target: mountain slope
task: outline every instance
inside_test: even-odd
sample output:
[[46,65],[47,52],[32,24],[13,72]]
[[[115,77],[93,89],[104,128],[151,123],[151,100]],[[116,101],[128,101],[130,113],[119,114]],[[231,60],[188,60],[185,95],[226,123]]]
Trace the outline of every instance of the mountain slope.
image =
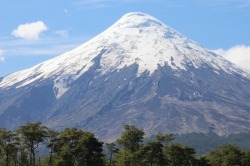
[[14,73],[5,77],[0,83],[0,125],[9,128],[14,128],[26,121],[41,121],[48,125],[56,128],[77,127],[92,131],[104,139],[114,139],[120,132],[122,123],[132,123],[144,129],[150,135],[158,131],[169,131],[178,133],[197,132],[206,132],[213,131],[221,135],[233,132],[250,132],[250,81],[246,73],[228,61],[185,37],[155,18],[146,14],[136,12],[124,15],[121,19],[108,29],[96,37],[75,49],[50,60],[37,65],[32,68]]

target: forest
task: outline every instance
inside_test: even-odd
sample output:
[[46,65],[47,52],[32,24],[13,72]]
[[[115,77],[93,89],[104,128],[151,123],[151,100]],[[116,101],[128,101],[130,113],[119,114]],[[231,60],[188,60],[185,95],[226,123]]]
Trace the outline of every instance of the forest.
[[[175,141],[175,137],[180,138],[178,135],[174,135],[170,133],[159,133],[150,139],[145,139],[145,132],[135,126],[127,124],[124,124],[124,129],[120,137],[115,142],[109,143],[105,143],[95,137],[94,133],[75,128],[66,128],[62,131],[56,131],[44,126],[40,122],[30,123],[28,122],[21,126],[16,131],[9,131],[4,128],[0,128],[0,166],[237,166],[250,166],[250,151],[238,146],[234,144],[228,144],[223,141],[218,143],[225,143],[218,146],[201,155],[196,153],[196,149],[190,146],[181,144]],[[189,138],[198,138],[189,136],[185,138],[190,141],[193,140]]]

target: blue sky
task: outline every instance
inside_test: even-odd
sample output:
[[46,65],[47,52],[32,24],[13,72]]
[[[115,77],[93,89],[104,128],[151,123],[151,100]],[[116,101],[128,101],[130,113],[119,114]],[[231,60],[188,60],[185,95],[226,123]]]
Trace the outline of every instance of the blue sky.
[[49,59],[67,51],[85,42],[101,32],[110,26],[126,13],[138,11],[147,13],[159,19],[182,34],[199,43],[205,47],[213,50],[246,69],[250,71],[250,0],[62,0],[58,1],[54,0],[0,0],[0,77],[11,73],[15,71],[28,68],[45,60]]

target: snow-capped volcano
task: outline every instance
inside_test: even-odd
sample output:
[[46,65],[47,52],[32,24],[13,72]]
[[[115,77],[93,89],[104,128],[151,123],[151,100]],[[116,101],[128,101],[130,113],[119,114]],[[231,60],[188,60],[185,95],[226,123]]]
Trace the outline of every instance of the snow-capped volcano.
[[[40,98],[44,99],[43,105],[48,109],[40,108],[35,111],[30,107],[33,116],[27,119],[23,113],[18,116],[19,121],[14,127],[27,120],[40,120],[54,127],[60,127],[71,126],[89,129],[106,138],[105,132],[109,133],[105,127],[110,128],[110,123],[106,120],[111,119],[119,128],[123,122],[129,122],[141,125],[150,134],[157,130],[178,132],[176,127],[168,127],[173,124],[165,121],[172,121],[172,112],[180,122],[176,122],[180,132],[205,132],[213,130],[220,134],[238,131],[250,131],[250,105],[244,102],[250,100],[250,81],[244,72],[233,64],[182,35],[155,18],[144,13],[134,12],[125,15],[108,29],[99,35],[75,49],[50,60],[46,61],[31,68],[8,75],[0,83],[0,94],[4,97],[0,97],[0,117],[6,117],[2,123],[5,127],[15,119],[13,111],[19,114],[21,110],[26,115],[24,108],[33,106],[26,106],[30,99],[39,105]],[[120,130],[111,127],[114,137]],[[210,114],[220,114],[223,118],[219,119]],[[232,120],[227,124],[222,123],[223,119]],[[147,118],[146,123],[139,120]],[[237,108],[237,114],[231,107]],[[47,92],[51,98],[46,98]],[[196,123],[202,123],[201,127]]]
[[223,58],[207,50],[196,43],[188,39],[177,32],[160,21],[153,17],[143,13],[136,12],[126,14],[116,23],[104,32],[93,39],[75,49],[43,63],[37,65],[30,69],[17,72],[8,76],[0,83],[0,87],[6,88],[15,84],[17,88],[30,84],[36,80],[45,79],[50,77],[54,77],[54,82],[55,88],[59,90],[58,97],[60,97],[67,89],[67,84],[65,84],[65,79],[68,82],[74,81],[87,71],[94,64],[93,60],[97,55],[102,54],[99,71],[104,74],[130,66],[134,64],[138,64],[137,76],[140,76],[145,71],[151,74],[160,66],[168,65],[175,70],[186,70],[191,66],[198,68],[205,64],[211,66],[217,74],[221,70],[231,73],[244,73],[235,67]]

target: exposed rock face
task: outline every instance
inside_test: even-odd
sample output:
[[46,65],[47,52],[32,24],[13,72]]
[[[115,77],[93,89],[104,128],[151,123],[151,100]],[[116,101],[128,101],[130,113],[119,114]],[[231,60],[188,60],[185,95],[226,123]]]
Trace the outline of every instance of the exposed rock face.
[[96,37],[75,49],[50,60],[37,65],[29,69],[17,72],[0,79],[0,127],[5,127],[12,130],[27,121],[41,121],[48,126],[60,129],[67,127],[76,127],[91,131],[104,140],[112,140],[120,134],[123,123],[130,123],[144,129],[148,136],[160,131],[179,133],[198,132],[207,132],[212,131],[221,135],[236,132],[250,132],[250,80],[246,73],[220,56],[204,48],[193,41],[188,39],[158,20],[144,13],[127,13],[118,22]]

